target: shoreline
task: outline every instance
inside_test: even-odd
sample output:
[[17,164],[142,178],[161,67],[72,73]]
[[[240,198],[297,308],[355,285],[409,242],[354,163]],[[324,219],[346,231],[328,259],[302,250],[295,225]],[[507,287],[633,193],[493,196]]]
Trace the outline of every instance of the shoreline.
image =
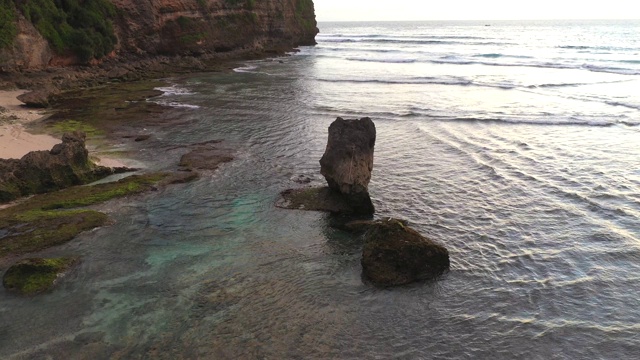
[[[33,151],[49,151],[57,144],[61,143],[61,139],[48,133],[37,134],[29,131],[28,126],[43,121],[49,117],[55,109],[42,110],[38,109],[32,109],[25,106],[17,97],[27,92],[24,90],[0,90],[0,159],[20,159],[25,155]],[[118,159],[103,156],[89,148],[90,154],[96,165],[110,167],[126,167],[126,163]]]
[[26,129],[26,125],[45,119],[48,115],[45,111],[30,109],[24,106],[16,97],[26,92],[23,90],[16,90],[12,91],[4,90],[0,90],[0,159],[19,159],[31,151],[48,150],[61,141],[48,134],[32,134]]

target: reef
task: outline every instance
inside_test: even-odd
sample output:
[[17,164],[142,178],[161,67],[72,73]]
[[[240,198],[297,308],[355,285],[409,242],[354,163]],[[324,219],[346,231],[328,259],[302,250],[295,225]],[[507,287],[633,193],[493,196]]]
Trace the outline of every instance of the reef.
[[54,192],[39,195],[23,200],[12,206],[0,210],[0,258],[12,255],[17,255],[33,252],[64,243],[72,239],[81,232],[108,224],[108,216],[98,211],[82,208],[88,206],[104,202],[113,199],[138,194],[156,189],[157,187],[172,183],[183,182],[185,175],[181,174],[159,173],[152,173],[143,175],[133,175],[118,181],[90,186],[77,186]]

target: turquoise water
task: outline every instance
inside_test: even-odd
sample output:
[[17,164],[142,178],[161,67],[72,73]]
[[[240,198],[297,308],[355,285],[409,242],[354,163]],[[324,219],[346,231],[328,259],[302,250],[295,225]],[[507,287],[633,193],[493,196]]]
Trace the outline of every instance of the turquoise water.
[[[602,58],[629,60],[640,51],[636,39],[625,36],[639,26],[638,22],[619,24],[583,23],[579,33],[573,24],[530,23],[526,26],[472,23],[382,24],[320,24],[319,45],[282,59],[251,62],[234,72],[167,79],[166,95],[156,100],[175,107],[149,124],[132,124],[153,133],[151,141],[135,144],[136,158],[151,169],[173,169],[186,145],[214,139],[235,150],[236,160],[193,183],[173,186],[139,197],[115,201],[100,207],[114,219],[114,225],[83,234],[67,245],[48,250],[41,255],[80,255],[84,262],[51,293],[31,299],[19,299],[0,290],[0,358],[198,358],[209,359],[324,358],[435,358],[632,359],[640,350],[640,227],[640,134],[636,87],[640,80],[637,64],[617,65],[625,71],[592,71],[606,59],[578,67],[580,51],[591,51],[599,39],[615,48]],[[318,162],[326,144],[327,127],[336,116],[372,116],[378,131],[371,191],[378,215],[407,218],[416,229],[450,248],[452,269],[436,281],[388,290],[375,289],[361,280],[359,240],[330,227],[328,214],[280,210],[273,206],[279,192],[298,185],[292,180],[302,174],[322,185]],[[400,60],[415,56],[414,62],[362,61],[333,56],[339,51],[372,59],[361,47],[392,51]],[[541,63],[557,61],[569,64],[564,68],[515,63],[502,55],[532,56],[525,61]],[[446,44],[445,51],[432,42],[463,38],[493,45]],[[466,63],[467,57],[481,54],[484,61],[506,61],[509,65]],[[404,43],[354,41],[360,38],[403,39]],[[444,56],[456,57],[461,64],[429,62]],[[564,78],[580,78],[574,86]],[[558,81],[564,86],[542,86]]]

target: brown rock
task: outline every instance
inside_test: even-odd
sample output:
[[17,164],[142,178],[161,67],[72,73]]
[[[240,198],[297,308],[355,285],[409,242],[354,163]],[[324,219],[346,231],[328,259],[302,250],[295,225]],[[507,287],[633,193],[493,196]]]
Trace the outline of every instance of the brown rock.
[[121,168],[114,169],[95,165],[89,159],[88,152],[85,146],[85,134],[81,132],[65,133],[61,143],[56,145],[49,151],[32,151],[19,160],[13,159],[0,159],[0,203],[10,201],[25,195],[49,192],[76,185],[84,184],[112,174],[129,170]]
[[406,284],[421,280],[433,278],[441,274],[449,268],[449,255],[447,249],[431,240],[424,237],[401,221],[396,219],[386,219],[372,222],[369,226],[364,236],[364,245],[361,263],[364,277],[376,285],[385,287]]
[[368,187],[373,167],[373,159],[376,136],[375,126],[371,119],[366,117],[359,120],[345,120],[339,117],[330,125],[328,140],[325,152],[320,161],[321,171],[331,189],[343,195],[355,210],[356,213],[365,214],[371,214],[375,211],[368,192]]
[[57,92],[55,89],[49,87],[46,87],[33,91],[25,93],[17,97],[17,99],[24,103],[27,107],[38,108],[45,108],[49,106],[49,98]]

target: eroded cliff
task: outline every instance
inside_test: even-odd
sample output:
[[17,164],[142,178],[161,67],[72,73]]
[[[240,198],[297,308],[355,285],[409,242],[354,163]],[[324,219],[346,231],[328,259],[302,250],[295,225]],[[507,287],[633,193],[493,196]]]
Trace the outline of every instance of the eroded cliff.
[[[280,51],[301,45],[312,45],[317,31],[313,0],[148,0],[144,1],[126,0],[108,0],[114,5],[116,10],[109,21],[113,26],[113,32],[117,40],[112,52],[108,54],[97,53],[91,56],[77,53],[84,47],[78,46],[61,47],[52,42],[51,34],[44,33],[48,25],[35,23],[33,12],[26,12],[23,5],[19,8],[16,1],[0,0],[8,15],[4,19],[6,28],[15,29],[14,34],[4,44],[0,42],[0,71],[15,71],[45,68],[51,66],[70,65],[82,63],[96,63],[99,57],[122,59],[160,55],[172,55],[233,54],[238,57],[245,53]],[[79,0],[82,7],[88,7],[93,0]],[[37,0],[43,3],[50,0]]]

